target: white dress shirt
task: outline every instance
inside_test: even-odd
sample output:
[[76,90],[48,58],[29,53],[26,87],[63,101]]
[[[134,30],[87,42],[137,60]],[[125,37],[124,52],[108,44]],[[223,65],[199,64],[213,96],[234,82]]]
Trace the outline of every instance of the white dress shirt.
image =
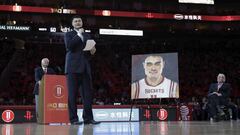
[[47,68],[43,67],[42,68],[45,74],[47,73]]
[[82,34],[83,31],[79,30],[80,31],[76,30],[74,31],[76,31],[78,36],[80,37],[83,42],[84,38]]

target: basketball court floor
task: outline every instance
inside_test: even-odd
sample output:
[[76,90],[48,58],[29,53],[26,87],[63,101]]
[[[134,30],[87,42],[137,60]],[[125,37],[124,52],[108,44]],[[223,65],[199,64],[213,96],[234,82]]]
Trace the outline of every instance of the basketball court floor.
[[240,121],[227,121],[215,122],[203,121],[205,122],[199,121],[177,121],[173,122],[173,121],[169,122],[149,121],[144,121],[140,122],[104,122],[98,125],[59,125],[55,124],[51,125],[42,125],[34,123],[22,124],[0,124],[1,131],[1,135],[240,135]]

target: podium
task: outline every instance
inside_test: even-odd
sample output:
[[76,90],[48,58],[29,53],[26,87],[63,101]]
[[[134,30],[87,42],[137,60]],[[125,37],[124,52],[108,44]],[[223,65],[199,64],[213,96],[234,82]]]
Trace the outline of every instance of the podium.
[[66,82],[66,77],[63,75],[44,75],[41,81],[41,83],[39,87],[39,91],[38,110],[38,114],[39,116],[38,123],[44,124],[55,123],[69,123],[68,106],[68,92]]

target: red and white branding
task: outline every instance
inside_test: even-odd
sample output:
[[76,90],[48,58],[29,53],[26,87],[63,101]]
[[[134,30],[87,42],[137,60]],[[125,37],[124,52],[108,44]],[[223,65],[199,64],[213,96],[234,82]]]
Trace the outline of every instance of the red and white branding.
[[54,88],[54,93],[53,93],[56,98],[62,98],[64,95],[64,87],[60,85],[56,85],[55,90]]
[[102,13],[103,16],[111,16],[111,11],[109,10],[103,10]]
[[177,20],[202,20],[202,16],[200,15],[188,15],[178,14],[174,14],[173,18]]
[[184,18],[185,17],[181,14],[174,14],[174,19],[179,20],[183,20]]
[[9,110],[5,110],[2,114],[2,117],[3,121],[8,123],[13,121],[14,119],[14,115],[13,111]]
[[157,116],[159,119],[160,120],[166,120],[168,116],[168,114],[167,110],[163,109],[160,109],[159,111],[158,109]]
[[147,13],[145,17],[148,18],[153,18],[154,17],[152,13]]
[[17,12],[21,12],[22,10],[22,6],[20,6],[16,4],[16,5],[13,6],[13,11]]
[[26,120],[30,120],[34,117],[33,116],[31,111],[26,111],[25,115],[24,116]]
[[14,130],[13,126],[14,125],[6,124],[2,126],[2,135],[14,135]]
[[144,117],[147,119],[150,119],[151,115],[150,110],[146,109],[144,113]]

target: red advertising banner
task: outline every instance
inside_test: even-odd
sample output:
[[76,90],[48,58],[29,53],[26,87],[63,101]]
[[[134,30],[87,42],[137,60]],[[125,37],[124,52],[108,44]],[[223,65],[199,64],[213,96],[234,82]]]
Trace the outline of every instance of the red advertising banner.
[[83,15],[102,16],[121,17],[139,18],[154,19],[159,19],[178,20],[183,20],[202,21],[220,21],[218,22],[227,21],[240,21],[240,15],[231,15],[217,16],[203,15],[183,14],[176,13],[176,14],[155,13],[153,12],[137,12],[123,11],[103,10],[98,10],[78,9],[65,9],[61,8],[41,7],[26,6],[16,5],[0,5],[0,11],[15,12],[21,12],[40,13],[49,13],[68,14],[78,14]]
[[176,107],[165,107],[163,108],[141,108],[140,111],[140,115],[139,113],[140,119],[140,121],[176,121],[177,119],[177,111]]
[[65,76],[59,75],[45,75],[42,80],[40,88],[39,99],[39,123],[44,123],[42,124],[51,123],[69,123],[68,108],[68,95],[67,91],[66,80]]

